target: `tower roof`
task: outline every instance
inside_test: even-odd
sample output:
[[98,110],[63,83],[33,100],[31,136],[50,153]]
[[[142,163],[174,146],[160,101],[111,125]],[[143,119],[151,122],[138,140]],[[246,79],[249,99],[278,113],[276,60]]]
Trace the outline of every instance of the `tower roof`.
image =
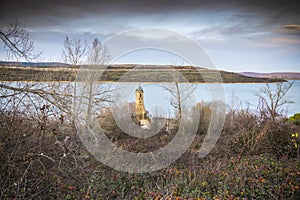
[[143,92],[143,90],[140,84],[139,86],[136,90],[136,91],[140,91]]

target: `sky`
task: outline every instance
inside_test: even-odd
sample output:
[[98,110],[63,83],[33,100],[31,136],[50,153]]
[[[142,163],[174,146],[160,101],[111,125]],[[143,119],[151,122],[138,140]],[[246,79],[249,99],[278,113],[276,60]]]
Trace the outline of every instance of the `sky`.
[[[79,37],[90,42],[96,37],[103,41],[123,32],[151,27],[155,28],[166,29],[185,36],[196,42],[203,48],[218,69],[236,72],[248,71],[259,72],[268,72],[289,71],[300,72],[300,1],[290,0],[258,1],[252,0],[225,1],[221,0],[184,0],[180,1],[174,0],[149,1],[137,0],[130,1],[118,0],[91,0],[87,1],[75,0],[2,0],[0,6],[0,27],[4,28],[17,19],[35,40],[36,50],[44,52],[39,61],[62,61],[63,41],[66,35],[73,37]],[[174,60],[180,62],[181,56],[155,49],[141,49],[130,53],[118,59],[115,63],[167,64],[173,64]],[[0,53],[0,60],[8,59],[1,48]],[[139,34],[135,34],[133,40],[143,40]],[[127,41],[121,41],[118,45],[123,46],[129,45]],[[161,40],[169,39],[153,35],[154,39]],[[186,60],[184,64],[193,64]],[[192,53],[196,49],[190,49]]]

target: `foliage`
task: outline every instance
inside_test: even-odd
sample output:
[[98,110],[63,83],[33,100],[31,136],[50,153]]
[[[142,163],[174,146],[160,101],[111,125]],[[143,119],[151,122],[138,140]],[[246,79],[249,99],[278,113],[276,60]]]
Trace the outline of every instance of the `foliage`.
[[[300,182],[299,181],[300,169],[299,165],[290,149],[283,149],[287,145],[293,148],[293,143],[285,144],[288,133],[292,131],[287,122],[280,121],[270,125],[270,135],[252,149],[248,141],[254,137],[248,136],[243,140],[236,140],[241,133],[240,128],[246,131],[243,136],[250,132],[254,127],[256,134],[261,128],[254,116],[244,113],[236,113],[240,121],[253,118],[252,122],[244,123],[245,127],[240,127],[236,129],[231,129],[232,133],[223,134],[211,155],[203,159],[199,159],[197,153],[195,154],[193,149],[188,150],[180,159],[167,168],[153,173],[137,174],[130,174],[112,170],[98,162],[87,152],[76,135],[74,127],[65,121],[58,120],[49,118],[43,127],[33,118],[20,114],[13,116],[8,113],[1,113],[1,132],[10,132],[7,138],[1,138],[2,149],[0,159],[1,164],[0,199],[22,198],[73,199],[167,199],[232,199],[236,198],[285,199],[292,198],[299,193]],[[145,143],[139,143],[131,138],[125,138],[119,137],[120,141],[127,142],[123,147],[133,151],[141,151]],[[225,154],[226,149],[221,143],[228,140],[236,142],[231,143],[232,148],[230,154]],[[44,148],[40,148],[40,132],[44,130]],[[156,150],[160,137],[152,138],[150,144],[156,144],[154,148]],[[140,149],[127,146],[133,144],[133,147],[138,144]],[[276,134],[283,135],[279,139],[275,138]],[[225,136],[229,134],[234,134],[229,138]],[[202,135],[196,137],[201,140]],[[56,127],[55,132],[52,127]]]
[[254,124],[247,130],[242,131],[240,130],[234,135],[234,139],[231,143],[232,150],[238,153],[243,154],[252,155],[256,155],[260,153],[272,154],[278,157],[297,157],[297,149],[294,144],[292,140],[292,135],[290,135],[300,129],[295,126],[291,126],[291,124],[283,120],[278,121],[273,121],[272,123],[258,124],[260,123]]
[[293,124],[300,125],[300,113],[297,113],[295,114],[288,119],[288,122],[295,123]]
[[[56,93],[37,86],[31,84],[18,88],[16,84],[14,92],[5,92],[13,87],[4,84],[1,91],[0,132],[0,199],[294,199],[300,195],[299,135],[300,127],[290,122],[284,117],[277,117],[273,120],[265,120],[260,113],[252,112],[248,109],[232,110],[227,113],[223,131],[215,147],[207,157],[199,159],[197,151],[207,131],[207,124],[212,120],[210,116],[212,107],[216,107],[217,103],[198,103],[193,109],[201,114],[198,133],[193,144],[177,161],[168,167],[152,173],[132,174],[116,171],[100,163],[90,155],[78,136],[71,116],[66,114],[71,108],[68,99],[59,96],[62,86],[55,87]],[[98,118],[100,126],[107,131],[107,136],[118,146],[129,151],[142,153],[159,149],[169,143],[176,133],[170,133],[164,128],[153,137],[145,139],[130,137],[119,128],[109,109],[103,109]],[[23,99],[35,95],[40,99],[35,99],[33,106]],[[2,99],[10,97],[7,102]],[[24,94],[20,98],[17,94]]]

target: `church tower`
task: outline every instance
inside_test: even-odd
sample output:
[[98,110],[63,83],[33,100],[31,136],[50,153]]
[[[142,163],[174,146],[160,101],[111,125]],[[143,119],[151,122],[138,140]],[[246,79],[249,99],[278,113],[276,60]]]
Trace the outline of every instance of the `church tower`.
[[144,92],[141,86],[140,85],[138,89],[136,89],[135,94],[136,111],[136,118],[138,121],[143,120],[147,119],[146,118],[146,110],[144,104]]

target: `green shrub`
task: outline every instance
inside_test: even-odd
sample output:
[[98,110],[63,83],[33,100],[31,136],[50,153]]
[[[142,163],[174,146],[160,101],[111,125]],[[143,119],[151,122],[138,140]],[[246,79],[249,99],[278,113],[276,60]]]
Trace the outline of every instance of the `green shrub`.
[[293,123],[297,125],[300,125],[300,113],[296,113],[296,114],[289,118],[288,121],[288,122]]

